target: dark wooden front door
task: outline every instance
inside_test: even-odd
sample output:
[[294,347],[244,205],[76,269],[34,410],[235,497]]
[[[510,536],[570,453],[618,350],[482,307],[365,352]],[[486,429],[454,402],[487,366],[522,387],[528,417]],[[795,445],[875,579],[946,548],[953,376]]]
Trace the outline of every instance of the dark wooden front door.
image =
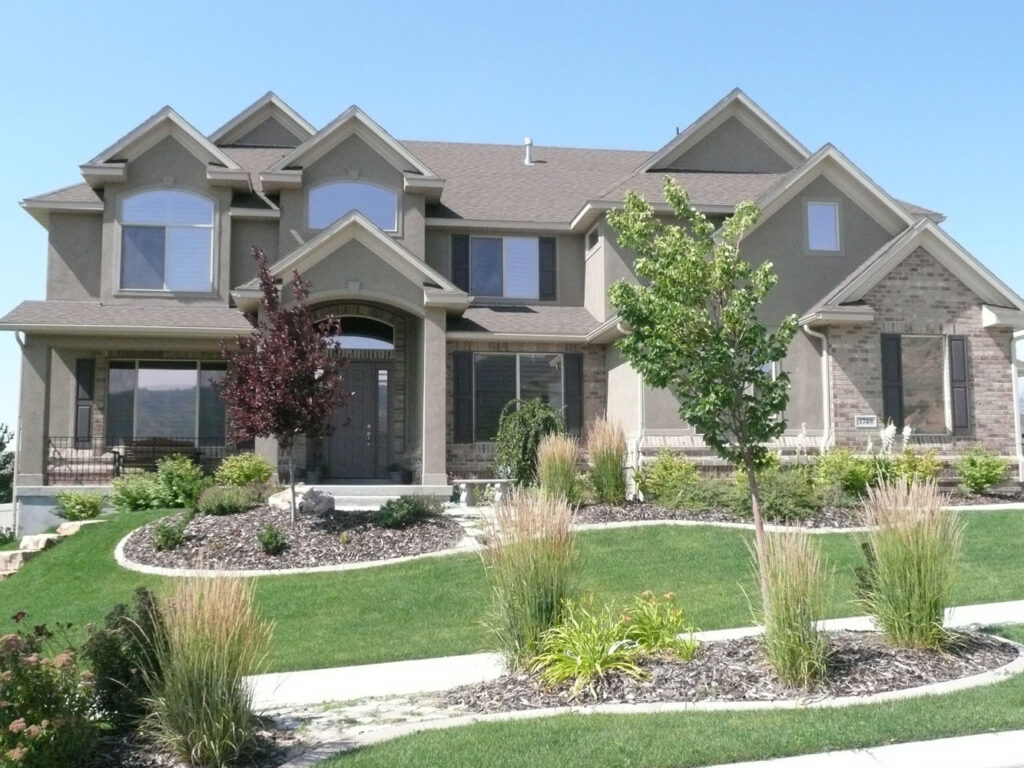
[[370,480],[384,477],[389,458],[390,412],[389,388],[390,368],[388,362],[350,361],[343,370],[344,389],[354,393],[347,405],[338,411],[334,418],[335,430],[328,443],[328,478],[342,480]]

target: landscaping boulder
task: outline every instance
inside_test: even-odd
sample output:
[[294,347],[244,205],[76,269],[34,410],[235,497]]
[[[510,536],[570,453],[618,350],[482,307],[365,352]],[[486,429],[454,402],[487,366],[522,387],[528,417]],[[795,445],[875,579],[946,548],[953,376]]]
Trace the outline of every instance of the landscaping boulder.
[[89,520],[69,521],[60,524],[57,528],[57,535],[61,537],[69,536],[78,533],[84,527],[90,525],[108,522],[104,519],[87,519]]
[[56,534],[52,534],[42,533],[44,534],[27,535],[22,538],[20,544],[20,550],[25,551],[41,551],[57,543],[60,537]]
[[[333,496],[321,490],[309,487],[296,488],[296,512],[306,514],[322,514],[335,510],[335,501]],[[291,512],[291,492],[289,488],[271,496],[268,503],[272,509],[284,512]]]

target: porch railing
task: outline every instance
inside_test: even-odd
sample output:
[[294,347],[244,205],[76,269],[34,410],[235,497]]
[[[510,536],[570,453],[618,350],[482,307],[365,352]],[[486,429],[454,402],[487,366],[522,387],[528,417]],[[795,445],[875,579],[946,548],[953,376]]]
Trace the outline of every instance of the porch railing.
[[188,456],[207,472],[212,472],[226,456],[252,449],[252,444],[230,444],[222,438],[182,438],[156,437],[113,439],[99,438],[85,439],[63,436],[52,436],[47,439],[46,485],[105,484],[130,471],[153,471],[160,459],[173,455]]

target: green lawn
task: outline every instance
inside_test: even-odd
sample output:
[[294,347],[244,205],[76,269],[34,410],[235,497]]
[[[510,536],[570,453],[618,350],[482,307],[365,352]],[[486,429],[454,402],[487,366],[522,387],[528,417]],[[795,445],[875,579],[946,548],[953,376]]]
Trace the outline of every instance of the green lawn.
[[[488,637],[480,622],[488,599],[478,555],[470,553],[351,572],[258,578],[257,594],[260,607],[277,622],[271,658],[272,670],[304,669],[466,653],[487,649]],[[708,527],[653,526],[581,533],[582,587],[613,599],[625,599],[646,589],[676,592],[697,629],[712,629],[750,624],[747,595],[754,596],[746,544],[752,536],[746,531]],[[25,609],[35,623],[71,622],[78,627],[101,618],[115,602],[128,600],[137,584],[159,587],[169,580],[120,569],[111,557],[115,544],[125,533],[162,513],[149,512],[121,516],[104,525],[89,527],[26,565],[19,573],[0,583],[0,635],[7,627],[6,617]],[[964,563],[953,601],[963,604],[1024,598],[1024,548],[1009,543],[1024,540],[1024,513],[1000,511],[968,514]],[[852,599],[853,567],[861,556],[855,535],[826,535],[820,538],[836,579],[831,616],[857,613]]]
[[[942,696],[931,696],[905,701],[837,709],[748,712],[705,712],[617,715],[581,715],[477,725],[413,735],[321,762],[320,768],[370,768],[412,764],[421,768],[456,768],[485,765],[495,768],[553,768],[600,765],[604,768],[678,768],[775,757],[1020,728],[1024,722],[1024,676],[1020,675],[996,685]],[[1003,634],[1024,643],[1024,627],[1004,628]]]

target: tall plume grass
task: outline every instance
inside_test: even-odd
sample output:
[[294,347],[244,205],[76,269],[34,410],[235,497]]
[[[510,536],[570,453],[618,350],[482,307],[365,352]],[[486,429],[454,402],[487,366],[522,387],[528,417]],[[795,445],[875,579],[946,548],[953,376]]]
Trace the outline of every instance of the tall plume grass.
[[492,606],[488,624],[494,635],[498,649],[510,671],[524,671],[540,646],[542,634],[558,623],[564,602],[572,596],[572,581],[577,563],[577,550],[571,526],[572,510],[563,498],[554,500],[516,488],[496,509],[487,534],[486,545],[481,553],[492,596]]
[[[827,590],[827,578],[816,541],[811,536],[795,532],[768,535],[765,542],[764,573],[765,590],[762,620],[764,631],[762,640],[767,660],[778,678],[788,686],[810,689],[825,676],[827,669],[827,639],[817,628],[817,623],[824,614]],[[756,556],[753,565],[757,569]]]
[[603,417],[594,421],[587,430],[587,450],[589,454],[591,467],[589,477],[592,488],[598,502],[610,504],[619,504],[625,501],[626,486],[625,465],[626,444],[624,431],[619,423]]
[[578,451],[577,440],[566,435],[552,433],[545,436],[541,441],[538,448],[538,481],[541,492],[547,498],[553,500],[560,498],[564,499],[573,506],[580,501],[580,486],[576,471]]
[[940,649],[948,638],[943,626],[944,613],[950,602],[963,539],[963,523],[953,514],[943,510],[944,499],[934,482],[911,482],[901,479],[869,489],[869,497],[863,507],[864,523],[871,528],[868,537],[868,563],[864,587],[866,607],[891,643],[900,647]]
[[264,671],[273,625],[259,618],[255,611],[252,585],[235,578],[192,578],[180,581],[172,594],[161,601],[163,624],[157,635],[156,653],[162,679],[153,681],[147,724],[157,743],[189,765],[214,768],[232,765],[250,755],[256,746],[257,719],[252,710],[252,695],[244,677]]

